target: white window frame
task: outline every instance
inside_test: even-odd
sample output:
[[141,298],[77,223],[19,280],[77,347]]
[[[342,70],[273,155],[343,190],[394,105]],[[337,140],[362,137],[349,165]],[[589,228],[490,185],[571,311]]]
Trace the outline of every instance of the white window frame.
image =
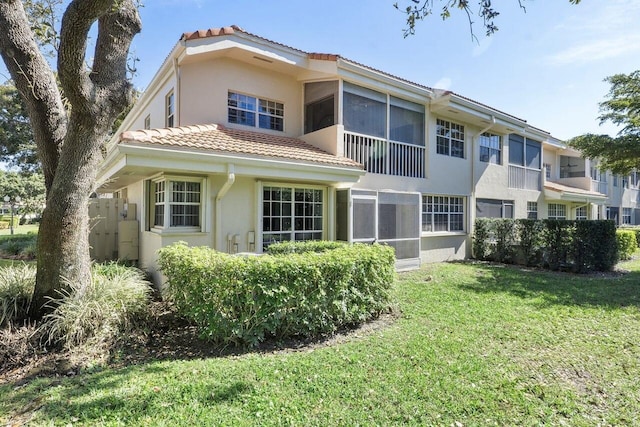
[[538,202],[536,201],[527,201],[527,219],[538,219]]
[[[480,161],[485,163],[501,165],[502,163],[502,136],[486,132],[479,136],[480,155],[479,157]],[[482,155],[483,148],[488,150],[488,158],[484,161]],[[498,144],[498,148],[496,148],[490,143],[495,139],[493,138],[497,138]],[[493,160],[496,153],[498,160],[496,161]]]
[[[228,90],[227,105],[227,121],[231,124],[244,126],[273,131],[280,132],[285,132],[285,106],[284,102],[266,98],[262,98],[252,95],[233,90]],[[254,115],[253,123],[245,123],[237,121],[235,122],[230,120],[230,110],[249,113]],[[232,105],[232,95],[248,98],[254,102],[250,105],[255,108],[243,107],[239,105]],[[273,119],[279,119],[282,124],[280,129],[271,125],[267,127],[261,126],[261,117],[267,118],[271,124]]]
[[[326,187],[314,185],[285,183],[279,182],[263,182],[259,187],[259,204],[260,208],[259,211],[258,226],[260,239],[259,244],[259,250],[264,251],[265,249],[264,235],[289,234],[291,238],[286,241],[296,241],[296,233],[303,233],[307,232],[314,233],[321,232],[320,240],[327,238],[327,228],[328,224],[327,220],[328,204],[328,192]],[[264,206],[265,201],[264,196],[264,192],[266,188],[283,188],[291,190],[291,230],[264,231],[264,221],[265,217]],[[308,190],[321,191],[322,197],[322,206],[321,210],[322,226],[322,230],[295,230],[295,221],[297,217],[295,213],[295,190]],[[275,216],[269,214],[268,218],[275,218]],[[285,218],[281,213],[278,218]],[[315,213],[311,218],[316,219]],[[307,218],[306,214],[303,218]]]
[[632,224],[631,220],[632,216],[632,208],[626,207],[624,207],[620,210],[622,210],[621,217],[621,224],[624,225],[630,225]]
[[551,171],[552,165],[548,163],[543,163],[543,166],[545,170],[545,179],[547,180],[551,180]]
[[[462,196],[456,196],[432,194],[422,194],[421,201],[421,233],[424,235],[431,235],[441,233],[456,233],[454,234],[466,233],[466,216],[467,214],[466,197]],[[435,215],[447,215],[447,230],[433,230],[435,223]],[[451,230],[452,222],[451,220],[453,215],[462,217],[461,223],[462,229]],[[425,229],[431,223],[431,230]],[[454,210],[460,208],[462,212]],[[437,210],[438,207],[442,210]]]
[[165,127],[173,127],[176,125],[175,120],[175,93],[173,89],[165,96]]
[[[463,125],[438,118],[436,120],[436,153],[439,154],[451,157],[465,159],[465,130]],[[453,151],[452,147],[454,143],[461,144],[461,155],[452,155]],[[454,137],[454,133],[458,136]]]
[[588,210],[587,206],[580,206],[575,208],[575,219],[578,220],[587,220],[588,218]]
[[567,212],[566,205],[554,203],[549,203],[547,211],[547,219],[567,219]]
[[144,123],[143,127],[145,130],[149,130],[151,127],[151,118],[149,113],[144,119]]
[[[151,180],[151,184],[149,198],[151,206],[149,210],[149,225],[151,230],[158,232],[181,232],[192,233],[204,231],[206,188],[206,179],[197,177],[173,176],[163,175]],[[198,226],[187,225],[185,226],[179,225],[171,225],[171,206],[198,206]],[[199,184],[199,202],[185,201],[174,201],[173,196],[174,192],[172,189],[172,183],[195,183]],[[163,206],[162,218],[163,216],[162,224],[156,224],[156,206]],[[157,190],[157,185],[162,185],[162,191]],[[190,193],[186,189],[185,194]]]

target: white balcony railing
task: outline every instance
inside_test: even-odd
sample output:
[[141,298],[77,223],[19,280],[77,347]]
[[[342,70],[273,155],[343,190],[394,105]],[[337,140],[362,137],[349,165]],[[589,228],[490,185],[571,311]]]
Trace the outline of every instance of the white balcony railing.
[[508,184],[509,188],[533,190],[541,191],[541,171],[539,170],[529,169],[521,166],[513,165],[509,165],[509,182]]
[[603,181],[600,181],[592,180],[591,185],[591,191],[600,192],[598,193],[607,194],[608,192],[608,186],[607,182]]
[[425,147],[404,143],[348,132],[344,132],[344,156],[362,164],[367,172],[381,174],[420,178],[425,178]]

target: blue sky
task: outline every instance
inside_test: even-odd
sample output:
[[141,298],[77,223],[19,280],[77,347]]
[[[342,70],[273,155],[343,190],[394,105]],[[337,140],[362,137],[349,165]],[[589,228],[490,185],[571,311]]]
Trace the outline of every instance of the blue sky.
[[[549,131],[558,138],[565,139],[587,132],[616,134],[613,125],[598,126],[598,104],[609,91],[603,77],[618,73],[628,73],[640,68],[640,3],[636,0],[584,0],[576,7],[567,0],[525,0],[526,12],[519,8],[517,0],[493,1],[501,13],[497,20],[499,31],[488,39],[480,25],[474,27],[479,43],[471,39],[466,14],[456,13],[443,23],[437,15],[419,23],[416,35],[403,38],[404,16],[392,7],[394,0],[263,1],[239,0],[147,0],[141,11],[143,30],[134,40],[133,51],[140,60],[134,84],[143,90],[183,32],[235,24],[254,34],[310,52],[335,53],[350,59],[421,84],[450,90],[524,119],[532,125]],[[411,0],[397,0],[402,6]]]

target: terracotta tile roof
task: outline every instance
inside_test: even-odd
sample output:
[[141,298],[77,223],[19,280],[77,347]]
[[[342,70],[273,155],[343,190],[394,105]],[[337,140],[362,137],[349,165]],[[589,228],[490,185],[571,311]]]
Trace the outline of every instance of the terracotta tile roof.
[[130,131],[123,132],[120,136],[120,143],[128,143],[163,146],[206,151],[216,153],[229,153],[268,158],[272,158],[357,169],[362,169],[362,165],[350,159],[330,154],[299,139],[257,132],[233,129],[214,124],[158,129]]
[[545,189],[548,189],[554,191],[574,194],[581,195],[606,198],[607,195],[597,192],[560,184],[556,182],[550,181],[546,181],[544,185]]
[[[383,71],[349,59],[336,54],[318,53],[310,53],[257,35],[246,31],[237,25],[233,25],[228,27],[213,28],[183,33],[181,40],[193,40],[203,38],[220,36],[240,33],[277,45],[305,54],[310,59],[332,61],[334,62],[340,59],[369,70],[418,87],[434,92],[440,92],[444,95],[451,94],[478,105],[522,122],[527,123],[527,121],[518,117],[474,100],[451,91],[439,91],[431,87],[420,84]],[[547,133],[547,131],[537,128],[534,129]]]

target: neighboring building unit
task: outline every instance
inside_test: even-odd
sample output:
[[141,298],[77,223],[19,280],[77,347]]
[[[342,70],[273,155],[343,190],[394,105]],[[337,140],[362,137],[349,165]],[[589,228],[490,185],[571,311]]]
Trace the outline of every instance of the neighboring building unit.
[[100,173],[102,192],[120,192],[136,208],[140,226],[139,253],[140,265],[156,273],[156,250],[179,240],[228,252],[262,252],[270,243],[286,240],[326,239],[353,242],[383,242],[395,247],[399,268],[410,268],[426,262],[460,259],[470,256],[470,238],[475,217],[596,219],[614,214],[613,207],[624,207],[619,216],[621,222],[637,223],[637,179],[630,189],[591,172],[597,165],[526,121],[451,92],[437,90],[405,80],[336,55],[309,53],[259,37],[234,26],[184,34],[121,126]]

